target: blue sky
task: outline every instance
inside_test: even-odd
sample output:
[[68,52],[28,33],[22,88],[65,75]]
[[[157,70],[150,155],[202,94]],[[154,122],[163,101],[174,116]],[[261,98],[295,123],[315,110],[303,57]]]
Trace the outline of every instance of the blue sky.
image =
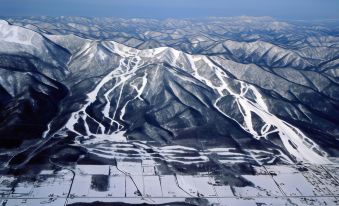
[[239,16],[243,15],[250,16],[271,16],[280,19],[292,19],[296,20],[303,19],[307,20],[322,19],[339,19],[339,0],[0,0],[0,16],[22,16],[33,15],[38,16],[42,15],[53,16],[58,16],[62,15],[67,16],[105,16],[124,17],[167,18],[192,18],[214,16]]

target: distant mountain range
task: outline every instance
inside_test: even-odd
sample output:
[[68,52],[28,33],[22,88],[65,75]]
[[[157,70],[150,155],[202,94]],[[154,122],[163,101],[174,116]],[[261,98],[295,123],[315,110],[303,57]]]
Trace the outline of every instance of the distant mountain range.
[[47,162],[50,157],[64,164],[87,162],[100,164],[123,160],[152,159],[168,169],[187,172],[197,171],[202,168],[216,167],[220,164],[270,164],[303,162],[319,164],[335,161],[339,153],[339,27],[332,23],[283,22],[267,17],[213,18],[197,20],[164,20],[67,17],[18,17],[0,19],[0,161],[3,168],[23,168],[27,163]]

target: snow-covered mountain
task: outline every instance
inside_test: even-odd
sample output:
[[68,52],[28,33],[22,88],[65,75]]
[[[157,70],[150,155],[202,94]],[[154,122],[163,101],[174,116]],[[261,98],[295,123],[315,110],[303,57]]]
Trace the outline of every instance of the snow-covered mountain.
[[[102,28],[97,24],[98,32],[105,31],[109,36],[90,36],[98,19],[74,19],[65,17],[60,19],[41,18],[13,19],[0,20],[0,110],[1,158],[2,166],[20,168],[29,163],[48,161],[51,157],[65,164],[86,162],[103,163],[127,160],[149,159],[161,165],[161,171],[172,170],[183,172],[193,172],[222,165],[272,164],[304,162],[318,164],[330,163],[339,153],[338,146],[339,135],[338,36],[335,30],[317,29],[305,26],[303,35],[295,31],[296,25],[280,22],[270,19],[240,18],[238,26],[231,24],[234,20],[216,18],[205,22],[166,20],[156,29],[157,20],[132,20],[105,19],[106,23],[111,22]],[[108,28],[125,31],[116,33],[124,36],[124,42],[111,31],[107,31]],[[199,25],[200,32],[186,28]],[[137,42],[133,35],[144,35]],[[79,24],[91,26],[91,32]],[[129,27],[125,25],[131,21],[135,24]],[[243,37],[232,38],[241,32]],[[254,28],[246,27],[249,23]]]

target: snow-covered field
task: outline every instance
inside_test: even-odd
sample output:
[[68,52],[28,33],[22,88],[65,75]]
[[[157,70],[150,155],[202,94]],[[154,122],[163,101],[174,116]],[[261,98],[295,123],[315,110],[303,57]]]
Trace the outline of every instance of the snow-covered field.
[[23,205],[46,205],[50,206],[69,205],[78,203],[109,202],[120,202],[138,204],[144,203],[151,204],[171,203],[178,202],[195,203],[209,205],[256,205],[260,204],[267,205],[338,205],[339,187],[339,177],[335,169],[339,165],[324,165],[320,166],[308,165],[287,165],[259,166],[255,167],[255,174],[249,175],[239,175],[248,180],[251,184],[247,186],[234,186],[219,183],[217,176],[207,173],[194,175],[162,174],[158,170],[156,174],[149,174],[143,169],[150,166],[149,162],[145,164],[141,162],[118,162],[118,166],[100,165],[80,165],[69,170],[53,171],[46,170],[37,175],[34,180],[22,177],[1,176],[0,183],[1,203],[6,206]]

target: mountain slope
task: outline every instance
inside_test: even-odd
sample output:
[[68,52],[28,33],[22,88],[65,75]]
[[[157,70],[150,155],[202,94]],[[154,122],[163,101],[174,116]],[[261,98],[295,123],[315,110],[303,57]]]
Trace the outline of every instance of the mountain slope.
[[[209,55],[205,52],[193,55],[168,47],[161,47],[150,49],[137,49],[112,41],[84,39],[75,35],[51,35],[8,24],[2,21],[1,26],[15,33],[10,35],[4,32],[0,36],[0,44],[4,46],[1,55],[5,57],[1,64],[1,118],[4,132],[11,133],[7,122],[14,119],[13,115],[22,121],[29,121],[31,116],[37,114],[41,129],[33,135],[35,141],[26,141],[28,138],[20,134],[15,137],[21,141],[15,145],[13,154],[2,155],[3,163],[16,168],[23,166],[37,157],[48,158],[67,148],[76,148],[79,155],[75,161],[81,162],[92,161],[98,162],[126,160],[149,159],[176,170],[187,167],[199,167],[218,163],[261,164],[292,163],[300,161],[319,164],[328,163],[332,157],[338,156],[337,144],[339,135],[338,124],[338,88],[336,72],[323,72],[336,69],[335,59],[328,62],[324,60],[304,58],[299,52],[283,49],[266,42],[247,42],[227,41],[223,48],[227,48],[227,53],[222,52]],[[33,113],[25,112],[15,105],[22,101],[32,102],[28,108],[37,106]],[[314,69],[316,65],[321,65],[323,69]],[[43,113],[49,114],[44,118],[40,118]],[[15,41],[10,39],[16,35]]]

